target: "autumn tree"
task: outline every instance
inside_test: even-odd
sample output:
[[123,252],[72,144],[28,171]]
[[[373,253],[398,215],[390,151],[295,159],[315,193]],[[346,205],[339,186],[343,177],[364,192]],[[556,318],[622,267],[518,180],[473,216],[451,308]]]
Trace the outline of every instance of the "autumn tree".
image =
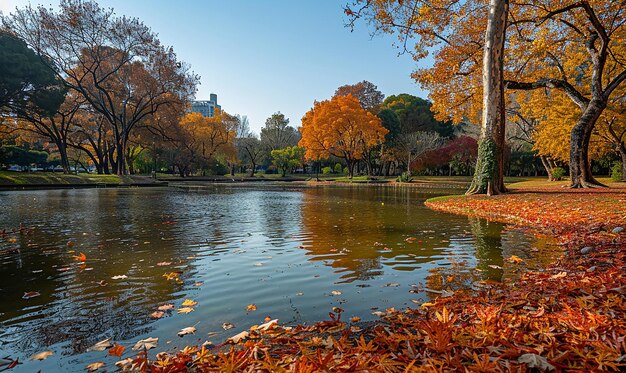
[[349,171],[349,177],[353,176],[355,163],[363,157],[363,150],[374,146],[383,142],[387,131],[381,124],[380,119],[368,111],[362,108],[358,99],[352,96],[334,96],[332,99],[314,103],[314,107],[303,116],[301,129],[302,139],[299,144],[306,149],[306,160],[318,160],[334,156],[345,160]]
[[344,85],[338,88],[335,92],[335,96],[344,96],[351,95],[357,98],[363,108],[375,114],[378,113],[385,97],[383,93],[379,91],[376,85],[368,81],[365,80],[358,83],[348,85]]
[[197,77],[189,73],[188,68],[177,60],[173,50],[162,46],[154,33],[138,19],[116,16],[113,11],[101,8],[95,1],[83,0],[62,0],[58,12],[43,6],[35,8],[27,6],[2,19],[4,26],[21,38],[38,54],[44,57],[42,61],[47,62],[67,87],[80,93],[85,99],[112,127],[116,142],[117,174],[126,174],[126,146],[136,125],[146,117],[155,113],[160,107],[174,101],[187,100],[194,94]]
[[[438,48],[436,62],[445,61],[432,69],[418,70],[415,76],[425,87],[434,81],[440,81],[441,76],[434,75],[438,67],[446,77],[458,76],[454,83],[462,83],[460,88],[475,93],[478,89],[482,91],[481,130],[478,161],[473,181],[467,193],[497,194],[506,191],[503,180],[504,172],[504,100],[503,67],[505,34],[508,12],[508,0],[491,0],[487,6],[479,1],[468,1],[464,2],[448,1],[433,3],[418,1],[355,0],[345,11],[352,27],[357,19],[363,18],[370,22],[378,31],[398,34],[405,51],[410,49],[409,42],[414,41],[412,52],[416,60],[426,57],[431,49]],[[464,109],[472,106],[470,100],[460,99],[455,105]],[[456,122],[460,122],[464,115],[461,110],[456,110],[455,116]],[[448,58],[448,54],[464,56],[458,61]],[[471,94],[467,97],[476,99],[479,95]],[[472,71],[481,71],[480,75],[473,74]],[[475,44],[469,41],[480,40]],[[475,108],[474,115],[479,112]],[[451,84],[446,87],[456,86]]]

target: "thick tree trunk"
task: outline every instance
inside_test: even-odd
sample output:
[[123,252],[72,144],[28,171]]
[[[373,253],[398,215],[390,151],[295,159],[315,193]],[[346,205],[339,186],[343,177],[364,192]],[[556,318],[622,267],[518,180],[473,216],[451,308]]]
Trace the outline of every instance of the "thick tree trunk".
[[588,151],[592,131],[597,120],[606,106],[606,103],[599,100],[592,100],[587,106],[581,117],[571,131],[570,144],[570,163],[569,168],[570,170],[571,188],[588,188],[604,186],[593,177],[591,170],[591,165],[589,160]]
[[256,168],[256,165],[253,161],[251,165],[250,177],[254,177]]
[[502,193],[506,191],[504,184],[504,147],[505,143],[504,134],[505,127],[503,60],[505,35],[508,12],[508,0],[490,0],[488,24],[485,36],[485,42],[483,64],[483,99],[481,133],[479,140],[477,165],[472,183],[466,194],[482,194],[493,195]]

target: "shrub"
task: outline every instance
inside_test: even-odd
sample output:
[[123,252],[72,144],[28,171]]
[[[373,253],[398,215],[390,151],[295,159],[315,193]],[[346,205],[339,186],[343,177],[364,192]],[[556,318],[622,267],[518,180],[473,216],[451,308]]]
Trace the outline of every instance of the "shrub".
[[412,181],[413,179],[407,172],[403,172],[399,177],[398,175],[397,181],[400,182],[408,183]]
[[554,168],[552,172],[553,178],[555,181],[559,181],[564,177],[566,172],[565,169],[564,169],[560,167],[556,167],[558,168]]
[[342,173],[342,165],[340,163],[336,163],[334,167],[334,173],[338,173],[338,174]]
[[322,173],[323,175],[327,175],[332,173],[332,168],[328,166],[323,168],[322,169]]
[[623,180],[624,175],[622,173],[622,167],[621,163],[617,162],[615,162],[611,168],[610,176],[612,181],[619,181]]
[[349,171],[348,167],[344,167],[346,168],[343,168],[343,174],[345,175],[349,175]]

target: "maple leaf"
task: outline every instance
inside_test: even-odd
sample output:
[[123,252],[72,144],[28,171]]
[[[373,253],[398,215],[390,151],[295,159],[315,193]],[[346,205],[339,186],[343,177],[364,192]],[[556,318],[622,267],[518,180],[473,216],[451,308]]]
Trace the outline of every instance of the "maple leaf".
[[256,304],[250,304],[246,307],[246,311],[248,312],[252,311],[256,311],[257,309],[257,308]]
[[87,351],[103,351],[108,348],[112,346],[113,346],[110,342],[112,338],[108,338],[104,340],[103,340],[88,348]]
[[171,272],[161,275],[167,279],[165,280],[178,280],[179,278],[180,273],[176,272]]
[[120,345],[116,343],[115,345],[108,350],[108,355],[111,356],[122,356],[122,355],[125,350],[125,346]]
[[84,253],[80,252],[79,255],[73,256],[72,257],[78,261],[83,262],[87,261],[86,260],[86,255]]
[[103,362],[96,362],[86,366],[87,370],[90,372],[91,372],[95,371],[104,366],[105,366],[105,363]]
[[198,303],[198,302],[193,300],[187,299],[186,299],[182,302],[182,306],[185,307],[192,307],[197,305]]
[[31,360],[44,360],[53,355],[55,353],[52,351],[44,351],[39,353],[38,353],[31,356],[30,359]]
[[512,257],[506,258],[503,260],[513,263],[518,264],[525,261],[523,259],[515,255],[510,256]]
[[527,364],[528,368],[535,368],[543,372],[552,371],[556,369],[553,365],[549,364],[546,358],[536,354],[530,353],[521,355],[518,359],[518,363],[522,363]]
[[156,347],[158,343],[159,338],[151,337],[146,339],[140,340],[131,348],[135,351],[140,350],[148,350]]
[[179,337],[183,337],[184,335],[191,334],[195,334],[196,328],[192,326],[193,327],[187,327],[180,330],[177,334]]

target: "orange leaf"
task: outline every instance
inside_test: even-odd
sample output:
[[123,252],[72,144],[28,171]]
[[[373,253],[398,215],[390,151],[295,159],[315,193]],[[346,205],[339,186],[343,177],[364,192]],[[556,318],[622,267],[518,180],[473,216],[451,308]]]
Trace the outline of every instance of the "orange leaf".
[[108,355],[113,356],[122,356],[123,352],[125,351],[125,347],[116,343],[113,347],[108,350]]
[[73,256],[73,258],[81,262],[85,262],[86,260],[86,255],[83,253],[81,251],[79,255],[77,255]]

